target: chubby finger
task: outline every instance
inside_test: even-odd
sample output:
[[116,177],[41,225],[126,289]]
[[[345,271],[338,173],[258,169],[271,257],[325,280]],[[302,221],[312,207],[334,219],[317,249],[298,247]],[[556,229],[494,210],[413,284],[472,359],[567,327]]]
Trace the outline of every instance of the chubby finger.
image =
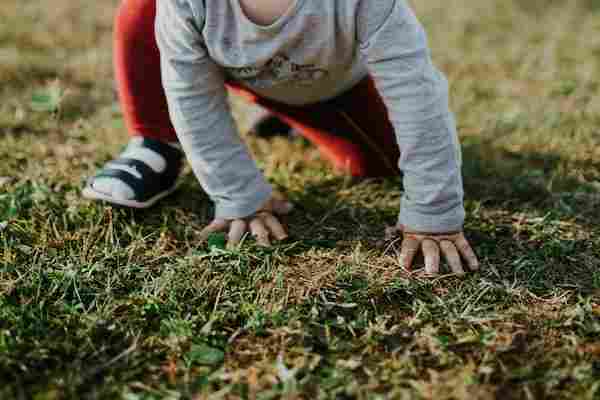
[[458,250],[463,257],[467,262],[470,269],[474,271],[479,270],[479,262],[477,257],[474,251],[463,234],[461,234],[455,241],[455,245]]
[[202,242],[206,241],[210,235],[217,232],[221,232],[227,229],[229,222],[223,219],[215,219],[207,226],[201,231],[199,235]]
[[463,269],[461,261],[460,256],[453,242],[448,240],[444,240],[440,242],[441,251],[444,255],[446,260],[450,266],[452,270],[452,272],[458,275],[464,275],[465,273],[464,269]]
[[256,217],[251,220],[250,225],[250,230],[253,236],[255,237],[258,244],[266,247],[270,246],[269,233],[262,220],[262,219]]
[[280,241],[286,239],[288,235],[286,231],[282,225],[276,217],[269,213],[261,213],[261,217],[265,225],[275,239],[280,240]]
[[247,225],[245,221],[240,219],[238,219],[231,222],[230,229],[228,234],[228,238],[227,247],[230,248],[237,246],[246,232],[247,228]]
[[405,237],[402,242],[401,250],[399,258],[402,267],[410,271],[415,256],[419,249],[419,242],[416,238],[412,237]]
[[425,262],[425,269],[427,274],[434,275],[439,275],[440,257],[440,250],[437,243],[433,240],[429,239],[425,239],[421,244]]

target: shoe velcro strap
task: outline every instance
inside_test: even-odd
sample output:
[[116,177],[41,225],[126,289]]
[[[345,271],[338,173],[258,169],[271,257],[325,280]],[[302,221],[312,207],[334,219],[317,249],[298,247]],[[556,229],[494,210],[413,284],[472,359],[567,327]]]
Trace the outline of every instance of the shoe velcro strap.
[[132,189],[134,193],[134,200],[141,202],[147,201],[155,195],[159,191],[157,186],[161,184],[159,181],[145,182],[143,180],[136,177],[129,172],[118,169],[104,169],[94,177],[94,181],[100,178],[112,178],[121,181]]
[[167,165],[177,162],[181,162],[182,157],[184,152],[172,146],[160,141],[148,138],[144,138],[140,146],[147,148],[159,154],[165,158]]
[[152,168],[142,161],[136,159],[128,158],[121,158],[111,161],[107,165],[107,169],[112,169],[111,166],[117,166],[122,165],[131,168],[135,169],[142,177],[143,181],[152,181],[156,179],[160,179],[160,176],[165,172],[155,172]]
[[[170,189],[177,178],[179,171],[179,167],[181,164],[181,159],[174,163],[178,165],[168,165],[166,171],[159,173],[155,172],[154,170],[143,162],[139,160],[127,158],[121,158],[112,161],[102,170],[96,175],[94,179],[101,178],[113,178],[121,181],[130,187],[133,191],[135,196],[135,200],[141,202],[147,201],[159,193]],[[141,178],[124,169],[119,169],[119,165],[135,170],[141,177]]]

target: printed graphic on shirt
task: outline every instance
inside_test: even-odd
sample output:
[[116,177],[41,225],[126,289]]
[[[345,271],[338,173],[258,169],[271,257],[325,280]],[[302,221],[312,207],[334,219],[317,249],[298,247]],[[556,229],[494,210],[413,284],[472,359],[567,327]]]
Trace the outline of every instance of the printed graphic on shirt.
[[304,65],[297,64],[293,62],[285,55],[277,55],[266,64],[261,67],[227,68],[227,72],[235,79],[241,81],[253,87],[262,88],[270,87],[282,84],[290,84],[300,86],[309,86],[315,81],[322,79],[328,75],[328,71],[317,67],[314,64]]

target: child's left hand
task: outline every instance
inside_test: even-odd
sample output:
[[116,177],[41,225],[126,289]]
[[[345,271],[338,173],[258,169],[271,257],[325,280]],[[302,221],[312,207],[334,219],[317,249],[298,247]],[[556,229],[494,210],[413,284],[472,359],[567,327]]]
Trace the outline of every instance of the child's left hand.
[[426,273],[430,275],[438,275],[440,271],[440,253],[442,253],[451,268],[453,273],[460,275],[466,274],[461,261],[461,255],[466,261],[471,270],[479,270],[479,264],[478,258],[463,233],[464,232],[436,233],[414,232],[400,225],[386,228],[386,240],[392,239],[400,233],[403,237],[401,249],[399,258],[402,266],[410,271],[415,256],[421,250],[424,256]]

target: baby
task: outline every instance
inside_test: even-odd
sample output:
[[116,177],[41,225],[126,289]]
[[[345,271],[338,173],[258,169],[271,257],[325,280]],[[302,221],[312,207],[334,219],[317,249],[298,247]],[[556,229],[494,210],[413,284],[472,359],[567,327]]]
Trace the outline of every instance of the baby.
[[[181,148],[206,193],[215,202],[215,218],[204,230],[202,235],[228,230],[229,246],[235,246],[247,231],[253,234],[259,243],[267,245],[288,235],[277,217],[290,211],[292,205],[275,195],[238,136],[227,100],[227,88],[262,106],[315,144],[335,167],[355,176],[387,176],[403,172],[404,191],[397,225],[387,231],[388,236],[404,235],[400,256],[402,265],[409,269],[418,250],[424,253],[426,272],[437,275],[442,253],[455,274],[465,272],[461,255],[471,269],[478,269],[478,260],[462,231],[464,216],[461,155],[454,119],[448,105],[448,85],[442,74],[433,66],[424,30],[404,0],[157,0],[156,38],[160,52],[160,70],[169,117],[162,103],[163,92],[155,90],[153,96],[144,96],[144,83],[131,83],[149,71],[147,86],[155,85],[156,58],[151,36],[128,47],[147,48],[142,56],[121,57],[122,70],[130,71],[129,78],[121,76],[121,98],[133,138],[126,151],[92,178],[83,193],[88,197],[135,207],[146,207],[172,191],[181,165]],[[120,13],[125,16],[137,4],[140,24],[154,16],[154,0],[125,0]],[[145,102],[155,102],[139,120],[154,120],[154,124],[135,123]],[[137,97],[129,87],[137,85],[140,89]],[[118,78],[120,58],[116,57]]]

